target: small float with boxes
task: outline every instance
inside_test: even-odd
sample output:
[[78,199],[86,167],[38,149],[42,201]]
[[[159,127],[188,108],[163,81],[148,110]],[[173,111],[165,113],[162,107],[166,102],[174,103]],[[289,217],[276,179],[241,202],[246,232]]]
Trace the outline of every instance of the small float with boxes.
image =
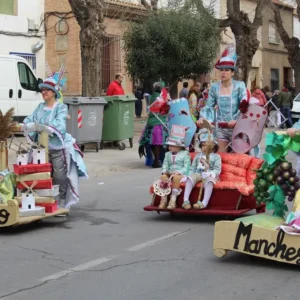
[[[69,213],[68,209],[58,207],[59,193],[59,185],[54,185],[52,177],[52,166],[48,161],[48,131],[41,125],[39,129],[39,142],[22,143],[19,139],[14,138],[14,132],[19,132],[19,126],[13,123],[10,117],[11,111],[3,116],[0,110],[1,115],[0,117],[2,121],[7,120],[1,123],[0,144],[0,227],[16,226],[39,221],[46,218]],[[13,170],[9,170],[8,157],[8,150],[15,152],[15,162],[13,165]]]

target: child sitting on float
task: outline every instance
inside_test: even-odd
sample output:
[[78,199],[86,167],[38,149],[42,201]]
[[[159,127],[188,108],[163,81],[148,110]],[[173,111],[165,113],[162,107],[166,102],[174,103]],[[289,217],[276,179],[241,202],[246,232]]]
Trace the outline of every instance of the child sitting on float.
[[161,196],[160,206],[157,208],[162,209],[176,209],[176,203],[177,197],[181,192],[180,187],[180,183],[184,180],[185,176],[189,173],[190,163],[191,165],[189,152],[186,150],[184,138],[179,137],[175,136],[171,136],[166,140],[166,145],[169,145],[169,152],[166,153],[163,163],[161,181],[167,184],[171,179],[171,196],[168,204],[168,200],[167,195]]
[[194,157],[192,164],[188,177],[186,179],[186,185],[185,187],[183,207],[184,209],[188,210],[192,208],[189,198],[193,188],[198,182],[202,181],[204,188],[204,196],[203,201],[197,201],[193,206],[194,209],[202,209],[206,208],[210,200],[213,189],[214,184],[218,181],[219,176],[221,172],[221,158],[219,154],[217,154],[219,147],[217,143],[213,138],[209,136],[210,134],[207,129],[201,129],[199,133],[199,147],[202,151]]

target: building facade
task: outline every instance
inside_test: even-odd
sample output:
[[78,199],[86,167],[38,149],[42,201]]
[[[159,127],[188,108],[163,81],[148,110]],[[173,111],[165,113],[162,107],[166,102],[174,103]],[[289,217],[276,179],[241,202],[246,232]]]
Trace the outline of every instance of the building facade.
[[44,32],[40,29],[42,24],[42,20],[44,12],[44,0],[2,0],[0,3],[0,54],[15,54],[23,57],[27,60],[38,77],[44,77],[45,71],[45,55],[44,36]]
[[[294,80],[293,77],[293,71],[288,60],[288,54],[286,49],[275,27],[274,17],[271,8],[268,8],[265,13],[265,16],[261,31],[262,33],[261,47],[262,51],[262,63],[263,69],[261,81],[263,86],[268,85],[271,89],[273,91],[277,89],[281,89],[285,81],[288,81],[291,85]],[[290,37],[292,37],[294,32],[293,31],[294,16],[293,14],[294,8],[291,6],[283,4],[284,5],[280,5],[281,16],[285,29]]]
[[[276,30],[274,21],[273,12],[269,6],[264,13],[263,25],[258,30],[257,35],[260,45],[253,58],[252,67],[247,84],[247,88],[251,89],[258,85],[260,87],[269,86],[273,92],[276,89],[280,89],[284,82],[285,81],[293,82],[293,71],[288,61],[288,54]],[[300,31],[299,20],[295,18],[295,13],[293,12],[295,5],[293,0],[289,0],[288,2],[280,1],[275,1],[280,8],[284,26],[290,36],[300,36]],[[256,0],[241,0],[241,9],[248,14],[250,20],[253,21],[255,15],[256,5]],[[220,56],[228,44],[235,43],[234,35],[229,27],[221,34]],[[216,17],[225,19],[227,16],[227,6],[226,1],[218,0],[214,2],[214,6]],[[218,80],[219,80],[219,72],[216,70],[212,70],[211,75],[212,82]],[[209,4],[210,0],[205,0]]]
[[[68,0],[45,0],[45,14],[46,42],[46,62],[53,71],[59,69],[62,63],[66,68],[65,78],[67,78],[67,82],[64,93],[66,95],[81,95],[82,87],[82,78],[80,45],[79,36],[80,28],[72,12]],[[145,15],[146,11],[144,7],[138,4],[134,4],[116,0],[106,0],[104,10],[104,21],[106,36],[103,40],[101,45],[102,49],[102,61],[101,65],[102,69],[102,94],[105,94],[108,85],[113,80],[116,73],[121,72],[125,75],[122,85],[126,93],[133,93],[133,83],[126,74],[125,55],[123,44],[122,37],[127,27],[128,22]]]

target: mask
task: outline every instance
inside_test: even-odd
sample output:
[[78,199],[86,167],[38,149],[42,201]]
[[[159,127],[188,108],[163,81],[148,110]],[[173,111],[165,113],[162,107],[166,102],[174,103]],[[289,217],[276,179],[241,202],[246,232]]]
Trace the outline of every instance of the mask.
[[234,128],[232,138],[232,148],[234,152],[239,153],[245,153],[249,151],[253,148],[258,145],[261,140],[264,127],[266,121],[268,116],[267,110],[259,105],[254,104],[250,104],[246,113],[245,114],[241,113]]
[[196,126],[191,116],[189,107],[188,102],[188,100],[184,98],[179,98],[181,99],[172,100],[168,103],[170,107],[170,108],[167,120],[167,126],[170,133],[172,131],[172,127],[173,125],[177,125],[184,126],[186,130],[185,141],[185,147],[188,147],[191,143],[196,131]]

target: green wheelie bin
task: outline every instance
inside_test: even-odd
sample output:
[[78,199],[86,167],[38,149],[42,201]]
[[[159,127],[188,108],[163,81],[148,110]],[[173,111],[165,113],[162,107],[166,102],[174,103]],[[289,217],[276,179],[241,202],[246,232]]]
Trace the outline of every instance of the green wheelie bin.
[[120,150],[124,150],[126,146],[123,140],[129,139],[130,147],[133,148],[134,124],[134,116],[135,104],[136,98],[132,93],[128,95],[120,96],[105,96],[104,98],[107,103],[104,108],[103,125],[101,148],[103,148],[104,142],[113,142],[113,145]]

